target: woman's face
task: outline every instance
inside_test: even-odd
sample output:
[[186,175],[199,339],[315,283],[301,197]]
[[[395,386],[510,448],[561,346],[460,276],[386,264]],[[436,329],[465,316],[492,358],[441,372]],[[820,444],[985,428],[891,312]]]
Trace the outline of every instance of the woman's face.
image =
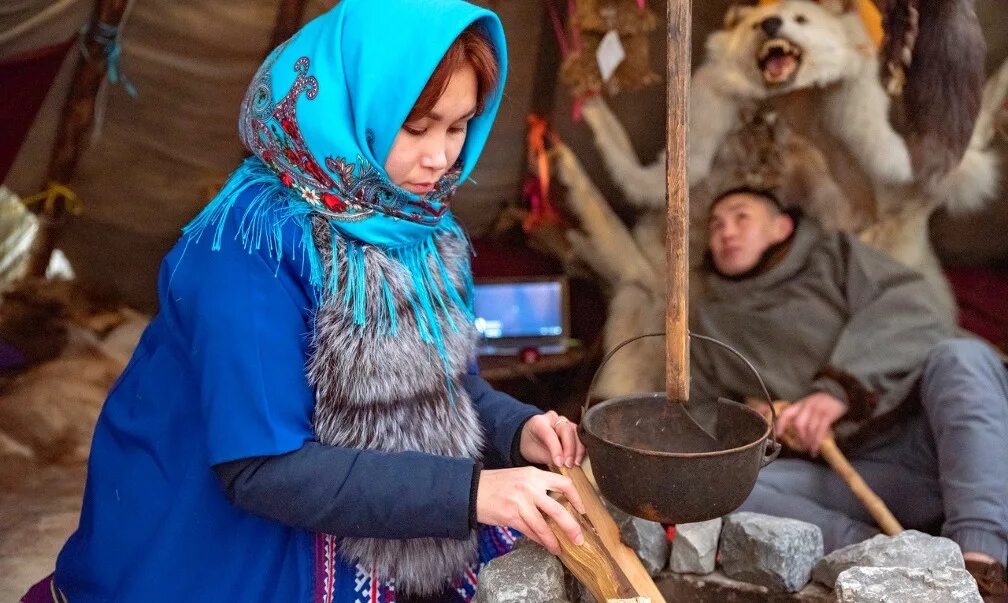
[[467,63],[452,75],[443,94],[431,112],[421,118],[405,122],[395,138],[384,167],[393,183],[410,192],[422,196],[432,191],[436,183],[455,163],[459,156],[466,138],[468,123],[474,116],[477,104],[477,83],[476,74],[472,66]]

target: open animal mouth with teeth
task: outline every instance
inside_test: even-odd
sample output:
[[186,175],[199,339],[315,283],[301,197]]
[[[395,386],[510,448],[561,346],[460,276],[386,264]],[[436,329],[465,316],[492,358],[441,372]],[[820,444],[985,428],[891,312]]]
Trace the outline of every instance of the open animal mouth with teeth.
[[771,87],[778,87],[786,85],[793,81],[801,64],[802,58],[802,49],[787,39],[778,37],[766,40],[760,49],[757,58],[758,65],[766,86]]

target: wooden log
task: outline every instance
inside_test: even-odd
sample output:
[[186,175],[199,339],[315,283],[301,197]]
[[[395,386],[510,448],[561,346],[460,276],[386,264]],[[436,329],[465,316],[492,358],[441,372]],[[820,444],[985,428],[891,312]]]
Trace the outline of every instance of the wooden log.
[[[590,530],[598,539],[606,552],[633,588],[633,596],[644,597],[655,603],[665,603],[665,599],[660,592],[634,551],[621,542],[619,529],[583,470],[579,467],[570,468],[560,467],[553,470],[571,479],[581,498],[586,511],[585,515],[581,516],[575,512],[575,517],[579,517],[582,522],[589,524]],[[575,570],[568,565],[568,569],[576,576]],[[590,541],[586,532],[585,543]],[[583,583],[591,589],[588,583],[582,580]],[[559,534],[557,538],[565,538]],[[567,565],[562,556],[561,560]]]
[[[83,54],[77,66],[61,116],[60,123],[43,186],[53,183],[67,183],[75,171],[93,124],[97,94],[105,78],[108,66],[106,55],[108,40],[108,31],[118,29],[129,0],[97,0],[87,31],[82,36]],[[57,241],[60,227],[67,210],[65,199],[58,197],[54,203],[43,205],[40,215],[40,227],[28,259],[27,277],[43,277]]]
[[559,557],[564,566],[585,586],[597,601],[605,601],[636,597],[637,593],[622,570],[607,549],[587,519],[575,510],[568,501],[561,499],[562,503],[575,518],[581,527],[585,539],[582,545],[575,545],[552,518],[546,517],[547,522],[559,541],[561,549]]
[[667,355],[666,386],[669,401],[685,403],[689,396],[688,285],[688,256],[689,198],[686,169],[687,120],[691,59],[691,0],[669,0],[667,6],[667,192],[667,271],[666,351]]

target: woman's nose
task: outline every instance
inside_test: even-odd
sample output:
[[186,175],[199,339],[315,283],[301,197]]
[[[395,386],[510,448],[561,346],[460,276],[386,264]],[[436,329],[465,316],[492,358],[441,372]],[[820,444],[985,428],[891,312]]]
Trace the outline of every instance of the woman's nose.
[[447,153],[444,144],[439,143],[429,145],[424,151],[422,165],[427,168],[437,170],[447,168]]

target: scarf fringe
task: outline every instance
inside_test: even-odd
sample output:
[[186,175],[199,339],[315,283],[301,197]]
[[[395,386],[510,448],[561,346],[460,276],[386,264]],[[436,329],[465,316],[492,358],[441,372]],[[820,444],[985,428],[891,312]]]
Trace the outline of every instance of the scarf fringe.
[[[183,230],[184,235],[197,243],[208,230],[213,232],[212,250],[221,249],[227,219],[239,197],[250,188],[259,188],[241,215],[235,237],[249,253],[265,249],[269,257],[277,262],[277,271],[285,252],[284,230],[288,222],[293,222],[300,233],[299,240],[290,240],[290,253],[300,259],[301,276],[307,275],[321,305],[339,303],[355,325],[365,326],[368,304],[381,303],[384,307],[378,329],[385,336],[395,336],[398,326],[396,304],[388,282],[382,279],[383,299],[369,299],[365,290],[366,252],[376,250],[399,262],[410,273],[412,289],[409,300],[423,340],[437,349],[450,384],[449,361],[439,318],[443,317],[453,332],[458,333],[459,327],[451,317],[450,306],[458,308],[469,322],[475,319],[472,308],[474,286],[468,262],[463,260],[457,268],[463,279],[461,295],[450,279],[448,270],[435,242],[441,235],[450,234],[468,242],[466,235],[451,215],[447,216],[431,236],[409,246],[386,248],[356,240],[344,234],[335,220],[328,220],[334,274],[325,274],[322,259],[313,238],[313,208],[293,190],[283,185],[273,171],[257,157],[250,157],[232,174],[221,191]],[[347,266],[341,297],[339,293],[341,276],[335,272],[340,264]]]

